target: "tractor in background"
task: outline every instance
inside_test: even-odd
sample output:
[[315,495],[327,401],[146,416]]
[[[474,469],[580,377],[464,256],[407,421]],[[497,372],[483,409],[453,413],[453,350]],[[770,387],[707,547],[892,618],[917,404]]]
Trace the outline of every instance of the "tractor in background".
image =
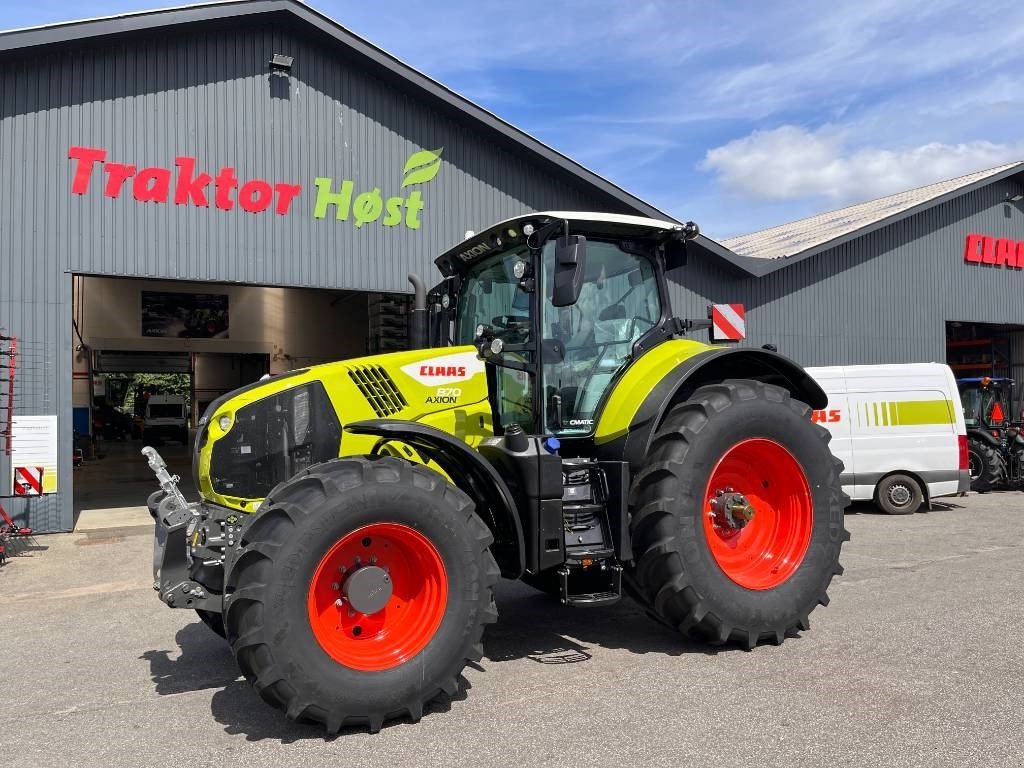
[[828,451],[829,433],[810,417],[828,404],[824,393],[798,364],[768,349],[714,347],[682,336],[708,323],[674,314],[666,272],[684,267],[697,228],[632,216],[557,212],[518,216],[465,239],[435,260],[445,280],[428,293],[418,278],[412,349],[297,370],[249,385],[213,401],[200,421],[192,459],[202,501],[188,504],[156,450],[143,448],[162,488],[148,499],[156,524],[154,588],[169,607],[193,610],[228,642],[242,671],[264,700],[293,719],[320,722],[329,733],[357,724],[376,732],[391,718],[419,719],[432,698],[455,694],[464,665],[482,660],[484,627],[498,619],[492,592],[499,577],[522,579],[572,609],[612,605],[626,592],[663,625],[712,644],[777,644],[805,629],[836,573],[845,532],[840,462]]
[[957,379],[967,429],[969,464],[972,490],[983,493],[993,490],[1018,489],[1023,486],[1022,465],[1024,458],[1024,437],[1021,423],[1011,421],[1014,381],[1010,378],[985,377]]

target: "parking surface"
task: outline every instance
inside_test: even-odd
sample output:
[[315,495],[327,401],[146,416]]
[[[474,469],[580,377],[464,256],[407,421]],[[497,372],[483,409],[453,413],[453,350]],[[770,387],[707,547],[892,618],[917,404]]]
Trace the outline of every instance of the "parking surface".
[[40,538],[41,549],[15,558],[0,570],[0,610],[3,662],[0,666],[0,706],[6,762],[16,765],[76,766],[203,765],[404,766],[574,765],[755,766],[1007,766],[1024,764],[1024,652],[1021,647],[1024,564],[1021,530],[1024,497],[1016,493],[963,497],[927,514],[890,518],[861,507],[846,516],[853,538],[843,557],[847,572],[833,584],[831,606],[812,614],[812,630],[778,647],[719,651],[685,641],[645,617],[628,601],[607,609],[563,609],[519,583],[501,583],[498,594],[500,623],[487,631],[483,663],[465,672],[468,690],[454,701],[434,706],[419,724],[393,723],[375,737],[356,729],[328,742],[316,727],[295,725],[264,705],[239,675],[226,645],[188,612],[165,609],[150,588],[151,531],[148,526],[129,525]]

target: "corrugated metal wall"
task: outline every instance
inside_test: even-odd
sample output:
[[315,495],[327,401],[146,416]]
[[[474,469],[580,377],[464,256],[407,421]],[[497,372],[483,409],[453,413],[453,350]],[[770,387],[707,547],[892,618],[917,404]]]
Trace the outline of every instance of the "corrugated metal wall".
[[964,263],[965,236],[972,232],[1024,241],[1024,207],[1006,202],[1007,194],[1019,194],[1020,181],[1003,180],[960,197],[758,279],[742,279],[715,264],[697,261],[673,274],[672,296],[686,317],[703,317],[707,302],[743,302],[747,307],[748,344],[775,343],[781,352],[806,365],[864,364],[945,361],[945,321],[1024,324],[1024,271]]
[[[37,355],[37,378],[26,377],[19,389],[19,414],[59,414],[63,493],[31,502],[30,524],[40,530],[70,530],[71,446],[71,273],[80,273],[382,291],[406,291],[409,271],[434,276],[433,257],[463,237],[464,232],[528,210],[559,209],[620,210],[538,163],[525,159],[415,97],[369,75],[349,60],[294,31],[279,28],[239,27],[221,31],[204,30],[47,53],[40,57],[5,62],[0,78],[0,175],[5,191],[0,200],[0,325],[21,336]],[[102,194],[106,176],[96,166],[87,195],[71,194],[70,146],[104,148],[108,161],[173,169],[176,156],[194,156],[198,169],[215,175],[221,167],[233,167],[241,183],[255,178],[303,186],[287,215],[218,210],[211,187],[209,207],[135,201],[128,182],[116,200]],[[419,190],[424,203],[419,230],[373,222],[357,228],[352,221],[313,218],[317,176],[355,181],[355,194],[379,189],[383,198]],[[407,158],[420,149],[443,149],[441,169],[433,181],[401,188]],[[267,63],[274,52],[295,57],[291,78],[269,74]],[[0,483],[7,486],[10,465],[0,456]],[[7,504],[25,520],[25,502]]]

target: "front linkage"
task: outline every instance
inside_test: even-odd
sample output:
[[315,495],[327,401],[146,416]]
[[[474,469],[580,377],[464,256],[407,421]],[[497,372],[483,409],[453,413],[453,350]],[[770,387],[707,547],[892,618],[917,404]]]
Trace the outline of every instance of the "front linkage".
[[169,474],[166,463],[155,449],[147,446],[142,450],[162,489],[151,494],[147,502],[149,512],[156,522],[153,561],[154,589],[165,604],[173,608],[185,608],[219,614],[222,610],[222,590],[225,562],[241,538],[243,524],[250,517],[205,502],[189,503],[177,487],[181,477]]

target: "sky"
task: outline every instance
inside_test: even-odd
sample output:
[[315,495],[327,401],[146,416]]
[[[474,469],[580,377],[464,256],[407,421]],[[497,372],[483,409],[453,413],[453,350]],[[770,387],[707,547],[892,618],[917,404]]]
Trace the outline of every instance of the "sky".
[[[705,233],[720,238],[745,233],[858,202],[1024,158],[1024,4],[1017,0],[899,2],[892,0],[845,2],[730,2],[570,0],[442,0],[385,4],[332,0],[314,0],[308,4],[421,71],[674,217],[698,222]],[[171,5],[173,0],[0,0],[0,28],[6,29]]]

